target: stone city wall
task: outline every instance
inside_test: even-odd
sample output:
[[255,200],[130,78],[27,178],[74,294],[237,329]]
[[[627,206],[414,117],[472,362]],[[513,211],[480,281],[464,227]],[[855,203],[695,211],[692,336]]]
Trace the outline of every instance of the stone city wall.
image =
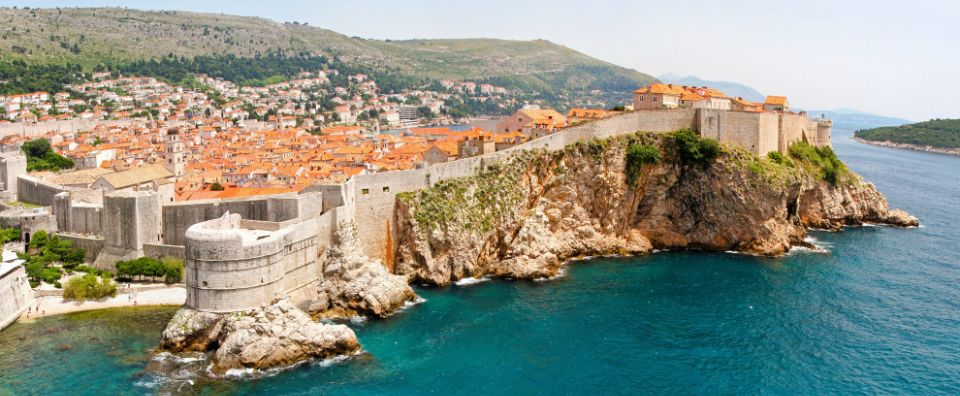
[[75,201],[70,193],[65,192],[56,195],[54,203],[52,207],[57,220],[57,227],[60,232],[87,235],[103,235],[102,223],[103,209],[102,204],[92,204],[79,201]]
[[145,244],[144,250],[157,255],[161,249],[175,250],[182,243],[188,293],[187,307],[206,311],[227,312],[249,309],[268,303],[280,295],[296,295],[306,300],[316,295],[313,287],[322,277],[322,261],[338,227],[351,222],[356,225],[363,250],[369,256],[389,263],[394,247],[386,245],[387,234],[396,239],[395,214],[396,194],[424,189],[444,180],[474,175],[489,164],[503,160],[520,150],[539,149],[560,150],[571,144],[638,131],[664,132],[692,128],[724,142],[741,145],[756,153],[777,150],[783,139],[803,138],[810,124],[788,116],[785,122],[778,114],[732,112],[692,109],[639,111],[570,128],[496,153],[402,171],[358,175],[341,185],[317,185],[309,187],[302,194],[220,201],[216,200],[171,204],[163,207],[164,239],[166,245]]
[[[58,233],[57,236],[62,239],[71,241],[73,247],[84,251],[86,261],[90,263],[95,263],[96,259],[103,248],[104,244],[103,238],[99,236],[70,234],[66,233]],[[116,270],[114,263],[109,263],[103,262],[95,266],[96,268],[115,272]]]
[[185,245],[185,232],[190,226],[204,221],[218,218],[228,212],[238,214],[244,219],[278,222],[304,217],[313,217],[318,216],[323,204],[320,193],[315,192],[301,195],[291,193],[278,195],[224,200],[200,200],[168,204],[163,206],[162,211],[163,243],[169,245]]
[[251,229],[259,224],[242,221],[239,214],[230,215],[196,224],[186,231],[185,268],[187,292],[186,307],[211,312],[233,312],[257,308],[272,301],[278,296],[295,292],[318,281],[320,272],[317,256],[317,219],[304,221],[275,231]]
[[778,127],[778,115],[774,113],[757,113],[719,110],[702,109],[699,113],[697,129],[702,136],[715,139],[721,142],[742,147],[755,154],[766,153],[770,151],[778,151],[777,131]]
[[162,259],[168,257],[176,258],[182,260],[185,258],[185,247],[176,245],[150,244],[143,244],[143,250],[144,256],[158,259]]
[[0,296],[4,296],[0,300],[0,330],[11,324],[26,311],[32,300],[32,291],[27,279],[27,275],[23,266],[18,265],[7,268],[3,268],[4,272],[0,274]]
[[0,138],[12,135],[24,136],[29,138],[42,136],[50,132],[56,132],[61,134],[78,132],[91,130],[98,125],[102,125],[116,127],[123,127],[132,125],[133,120],[113,120],[109,121],[99,120],[59,120],[57,121],[47,121],[29,124],[27,123],[12,123],[0,125]]
[[42,181],[31,176],[27,175],[20,175],[17,180],[17,192],[19,201],[44,206],[49,206],[53,205],[54,197],[58,194],[72,189],[66,187]]
[[151,191],[115,191],[104,196],[104,208],[102,216],[104,247],[94,263],[99,266],[109,266],[119,260],[130,260],[143,256],[143,243],[161,243],[161,208],[160,195]]
[[423,168],[403,171],[363,174],[351,178],[355,185],[355,222],[358,229],[358,235],[365,254],[388,263],[385,243],[388,229],[395,241],[397,237],[394,211],[397,193],[414,191],[429,187],[443,180],[469,176],[491,163],[504,160],[517,151],[541,148],[551,150],[562,149],[573,143],[587,141],[596,137],[603,138],[636,131],[666,132],[696,127],[696,109],[674,109],[637,111],[564,129],[558,132],[495,153],[427,166]]

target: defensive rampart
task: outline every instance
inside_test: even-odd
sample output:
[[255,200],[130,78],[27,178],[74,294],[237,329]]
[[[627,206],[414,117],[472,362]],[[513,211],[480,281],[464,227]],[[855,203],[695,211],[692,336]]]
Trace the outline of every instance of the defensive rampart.
[[317,220],[310,220],[286,226],[270,226],[261,222],[247,222],[237,214],[229,214],[220,218],[203,222],[192,226],[186,231],[185,267],[187,294],[186,307],[211,312],[232,312],[257,308],[282,295],[292,295],[318,281],[320,276],[317,247]]
[[70,198],[75,192],[25,176],[18,178],[21,200],[52,206],[58,217],[56,226],[107,270],[115,261],[147,255],[153,257],[180,257],[184,259],[188,307],[204,311],[227,312],[256,308],[283,294],[302,302],[316,296],[315,285],[321,280],[324,257],[338,227],[349,222],[356,226],[360,243],[366,255],[390,264],[397,248],[388,242],[396,239],[395,212],[396,194],[428,188],[444,180],[469,176],[522,150],[538,149],[559,150],[576,143],[638,131],[666,132],[689,128],[728,144],[739,145],[757,154],[778,150],[785,151],[794,140],[820,145],[830,144],[830,121],[811,121],[797,114],[731,112],[700,109],[665,109],[638,111],[575,126],[495,153],[403,171],[363,174],[352,178],[340,185],[313,185],[300,193],[224,200],[211,200],[164,204],[156,193],[144,191],[116,191],[103,196],[102,203],[83,203]]
[[17,194],[20,201],[33,204],[45,206],[49,206],[53,205],[55,196],[60,193],[70,191],[70,189],[62,186],[46,182],[27,175],[20,175],[17,179]]
[[659,109],[637,111],[572,127],[495,153],[403,171],[359,175],[352,179],[353,201],[345,204],[352,205],[361,243],[367,255],[389,263],[391,247],[385,245],[388,232],[396,239],[393,211],[398,193],[416,191],[433,185],[443,180],[473,175],[488,164],[503,160],[517,151],[535,149],[560,150],[571,144],[638,131],[669,132],[684,129],[694,129],[704,136],[714,138],[726,144],[741,146],[758,155],[777,150],[785,153],[793,142],[802,140],[815,145],[829,145],[830,121],[810,121],[802,114],[761,112],[740,112],[702,109]]
[[0,296],[4,296],[0,300],[0,329],[4,328],[12,323],[26,311],[32,299],[32,291],[28,283],[25,269],[22,265],[18,265],[9,263],[0,263]]
[[322,198],[320,193],[316,192],[299,196],[293,193],[280,195],[222,200],[204,200],[183,202],[164,205],[162,211],[163,243],[167,245],[185,245],[185,232],[190,226],[204,221],[218,218],[228,212],[240,215],[244,220],[256,220],[274,222],[281,222],[298,218],[313,218],[320,214],[322,206]]

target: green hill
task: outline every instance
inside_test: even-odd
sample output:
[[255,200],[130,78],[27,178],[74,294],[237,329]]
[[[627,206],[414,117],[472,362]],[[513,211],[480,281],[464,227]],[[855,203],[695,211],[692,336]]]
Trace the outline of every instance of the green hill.
[[147,59],[234,55],[241,58],[250,58],[271,53],[289,56],[329,56],[348,63],[425,79],[447,79],[488,81],[535,93],[560,94],[564,91],[597,90],[622,93],[655,80],[651,76],[602,61],[548,41],[521,41],[482,39],[448,40],[370,40],[346,36],[332,31],[297,23],[280,23],[263,18],[173,11],[143,11],[119,8],[0,9],[0,60],[23,60],[32,65],[77,63],[86,71],[104,64],[118,64]]
[[955,148],[960,148],[960,119],[935,119],[929,121],[895,127],[883,127],[856,131],[855,136],[864,140],[881,142],[886,141],[897,143],[948,149]]

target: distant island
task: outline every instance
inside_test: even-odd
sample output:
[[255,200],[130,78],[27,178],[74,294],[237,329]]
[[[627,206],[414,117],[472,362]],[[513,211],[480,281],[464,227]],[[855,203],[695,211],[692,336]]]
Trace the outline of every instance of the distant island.
[[882,127],[855,131],[855,139],[864,143],[900,148],[960,155],[960,119],[935,119],[929,121],[893,127]]

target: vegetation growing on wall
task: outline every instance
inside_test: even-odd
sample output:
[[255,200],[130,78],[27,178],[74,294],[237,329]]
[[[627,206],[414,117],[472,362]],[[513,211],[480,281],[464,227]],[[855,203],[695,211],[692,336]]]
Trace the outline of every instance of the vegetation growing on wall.
[[797,142],[790,146],[789,152],[791,157],[795,159],[803,165],[806,170],[813,174],[819,173],[822,179],[835,186],[839,185],[842,182],[851,179],[850,173],[846,167],[837,156],[831,147],[815,147],[803,142]]
[[513,208],[525,198],[525,193],[520,187],[520,181],[527,163],[537,157],[529,152],[524,152],[504,163],[491,165],[474,176],[441,181],[431,188],[409,193],[401,193],[396,196],[400,200],[415,207],[414,217],[418,224],[428,229],[441,229],[446,232],[451,224],[457,224],[483,232],[489,231],[497,224],[502,224],[513,219]]

